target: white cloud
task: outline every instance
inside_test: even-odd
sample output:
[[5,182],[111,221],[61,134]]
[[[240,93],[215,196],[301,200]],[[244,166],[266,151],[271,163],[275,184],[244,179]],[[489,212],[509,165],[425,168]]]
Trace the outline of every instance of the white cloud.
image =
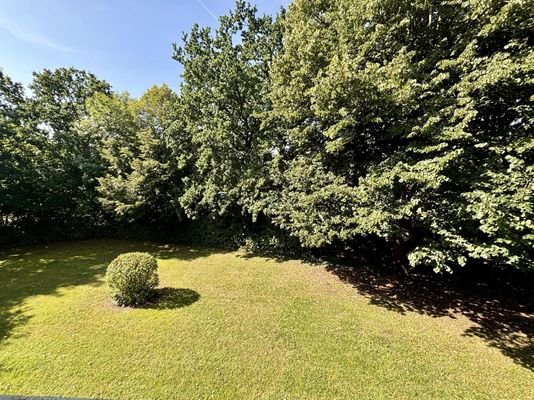
[[0,17],[0,28],[6,31],[15,37],[26,42],[51,48],[58,51],[67,52],[77,52],[77,50],[57,43],[48,39],[45,37],[35,33],[21,26],[15,22],[1,16]]

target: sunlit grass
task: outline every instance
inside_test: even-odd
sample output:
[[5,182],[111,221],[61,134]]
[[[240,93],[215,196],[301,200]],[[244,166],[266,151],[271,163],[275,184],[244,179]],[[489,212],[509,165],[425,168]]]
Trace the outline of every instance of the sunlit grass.
[[[178,248],[119,241],[89,241],[31,248],[0,254],[0,394],[90,397],[116,399],[235,399],[239,398],[256,399],[525,399],[532,398],[534,374],[479,339],[462,334],[472,322],[464,318],[434,318],[414,313],[402,314],[377,306],[322,268],[295,261],[281,262],[206,249]],[[164,302],[139,309],[116,308],[109,300],[103,277],[107,263],[118,254],[127,251],[148,251],[158,257],[161,286],[167,288]]]

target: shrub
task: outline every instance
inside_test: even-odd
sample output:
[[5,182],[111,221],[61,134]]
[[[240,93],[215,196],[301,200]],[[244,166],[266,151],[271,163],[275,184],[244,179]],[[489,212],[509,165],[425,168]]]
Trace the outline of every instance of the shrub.
[[157,272],[157,261],[151,254],[135,252],[121,254],[110,263],[107,269],[106,276],[106,280],[111,291],[113,299],[121,306],[137,306],[141,305],[147,301],[153,293],[155,288],[159,283],[159,278]]
[[243,243],[240,247],[240,249],[252,255],[268,256],[275,257],[295,257],[304,256],[305,251],[300,246],[298,239],[291,237],[285,232],[276,228],[270,227],[265,227],[250,234],[244,239]]

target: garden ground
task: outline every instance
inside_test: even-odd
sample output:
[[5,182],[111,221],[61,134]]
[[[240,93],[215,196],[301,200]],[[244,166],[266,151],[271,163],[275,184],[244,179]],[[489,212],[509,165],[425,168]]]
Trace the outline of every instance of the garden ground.
[[[65,243],[0,252],[0,394],[7,394],[122,399],[234,399],[238,398],[271,399],[531,399],[534,387],[532,325],[532,309],[522,301],[488,296],[488,287],[482,287],[469,296],[430,280],[407,279],[403,281],[375,274],[362,267],[354,270],[245,256],[236,252],[110,240]],[[118,308],[110,302],[103,277],[107,264],[120,253],[130,251],[148,251],[158,258],[161,285],[157,300],[141,309]]]

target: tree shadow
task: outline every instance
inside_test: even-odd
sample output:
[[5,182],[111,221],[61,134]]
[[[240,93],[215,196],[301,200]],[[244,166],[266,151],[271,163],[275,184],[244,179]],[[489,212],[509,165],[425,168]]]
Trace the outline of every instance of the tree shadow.
[[474,269],[457,272],[451,275],[438,275],[431,273],[421,272],[408,276],[390,270],[386,271],[368,266],[356,267],[337,263],[328,265],[327,269],[352,286],[361,294],[368,298],[370,303],[403,314],[413,312],[430,316],[456,318],[460,315],[467,317],[473,324],[464,331],[464,335],[478,337],[484,340],[488,345],[496,348],[522,366],[530,370],[534,370],[534,306],[533,275],[493,272],[481,269]]
[[193,290],[184,288],[179,288],[165,287],[156,289],[153,298],[144,305],[137,308],[162,310],[175,309],[189,306],[198,301],[201,297],[199,293]]
[[[31,311],[26,308],[25,303],[28,298],[39,295],[61,296],[60,289],[80,285],[104,285],[103,279],[107,266],[111,260],[121,253],[134,251],[147,252],[160,259],[176,259],[189,261],[213,254],[213,250],[179,246],[117,240],[112,240],[93,240],[68,242],[4,250],[0,251],[0,344],[17,333],[17,328],[26,324],[31,317]],[[191,301],[195,296],[184,289],[180,292],[165,289],[161,294],[162,298],[159,307],[176,307]]]
[[104,250],[98,257],[83,251],[78,256],[67,252],[52,252],[47,249],[36,251],[25,249],[22,251],[0,254],[0,280],[1,284],[0,297],[0,343],[10,337],[16,328],[27,323],[31,315],[25,304],[26,299],[39,295],[60,295],[58,290],[65,287],[88,284],[98,284],[99,279],[103,276],[107,263],[116,255]]

